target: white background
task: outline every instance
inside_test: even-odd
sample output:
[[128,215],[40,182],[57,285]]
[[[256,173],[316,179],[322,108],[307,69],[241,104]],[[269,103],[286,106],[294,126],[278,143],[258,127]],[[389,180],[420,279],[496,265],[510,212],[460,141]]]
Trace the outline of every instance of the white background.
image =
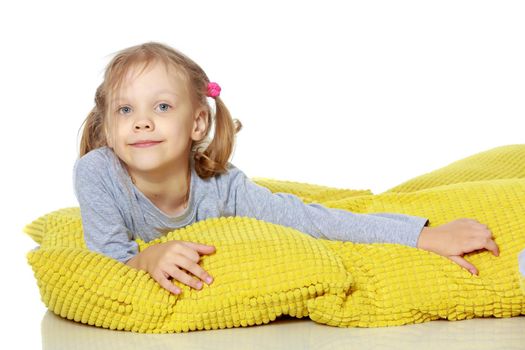
[[1,158],[2,216],[8,227],[3,231],[1,298],[3,313],[0,328],[24,348],[40,348],[40,323],[46,310],[25,254],[37,245],[21,231],[25,224],[55,209],[78,205],[72,188],[72,167],[78,154],[81,125],[94,103],[94,94],[112,52],[147,41],[161,41],[191,56],[222,89],[221,96],[234,116],[244,123],[231,161],[251,177],[264,177],[380,192],[409,179],[475,153],[503,145],[523,143],[523,118],[525,114],[525,4],[521,1],[261,1],[126,1],[99,2],[19,1],[0,5]]

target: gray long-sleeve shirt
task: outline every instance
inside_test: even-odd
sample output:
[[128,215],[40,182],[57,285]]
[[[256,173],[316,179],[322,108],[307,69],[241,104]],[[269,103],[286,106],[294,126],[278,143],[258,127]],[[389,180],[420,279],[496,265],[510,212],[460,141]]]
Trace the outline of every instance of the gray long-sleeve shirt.
[[394,213],[378,213],[360,214],[341,209],[329,208],[317,203],[306,204],[298,197],[289,193],[272,193],[268,188],[255,184],[240,170],[232,164],[228,162],[228,172],[205,180],[201,179],[196,172],[192,159],[189,204],[183,213],[175,217],[171,217],[154,205],[132,182],[122,162],[109,147],[102,147],[90,151],[75,162],[73,173],[74,191],[80,207],[84,237],[88,249],[105,255],[124,263],[138,253],[138,246],[134,239],[139,238],[148,242],[168,232],[211,217],[230,216],[247,216],[293,228],[317,238],[365,243],[381,242],[402,244],[415,247],[421,230],[428,222],[427,218]]

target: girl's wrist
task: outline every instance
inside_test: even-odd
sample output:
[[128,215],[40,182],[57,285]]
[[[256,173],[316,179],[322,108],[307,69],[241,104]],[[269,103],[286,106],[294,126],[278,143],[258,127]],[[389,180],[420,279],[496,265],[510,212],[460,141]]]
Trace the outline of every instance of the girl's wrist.
[[430,250],[431,232],[432,229],[429,227],[423,227],[423,228],[418,238],[418,240],[416,246],[417,248],[425,250]]
[[145,266],[144,265],[144,260],[142,255],[140,254],[143,252],[139,252],[139,253],[127,261],[126,264],[127,265],[139,270],[142,270],[147,271]]

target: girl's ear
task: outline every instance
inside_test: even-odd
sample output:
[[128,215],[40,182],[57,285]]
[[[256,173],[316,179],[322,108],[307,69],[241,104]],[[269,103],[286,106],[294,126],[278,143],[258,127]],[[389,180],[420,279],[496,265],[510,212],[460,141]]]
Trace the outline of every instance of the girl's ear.
[[192,140],[199,141],[203,139],[205,135],[208,128],[208,111],[206,107],[202,107],[197,110],[193,121],[192,136]]

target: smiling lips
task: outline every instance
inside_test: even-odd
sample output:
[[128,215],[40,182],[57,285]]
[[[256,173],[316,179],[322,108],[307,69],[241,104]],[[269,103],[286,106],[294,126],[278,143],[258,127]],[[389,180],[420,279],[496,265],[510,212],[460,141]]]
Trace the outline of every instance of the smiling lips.
[[153,146],[158,144],[162,142],[161,141],[143,140],[145,141],[140,141],[136,143],[130,145],[132,146],[142,148]]

